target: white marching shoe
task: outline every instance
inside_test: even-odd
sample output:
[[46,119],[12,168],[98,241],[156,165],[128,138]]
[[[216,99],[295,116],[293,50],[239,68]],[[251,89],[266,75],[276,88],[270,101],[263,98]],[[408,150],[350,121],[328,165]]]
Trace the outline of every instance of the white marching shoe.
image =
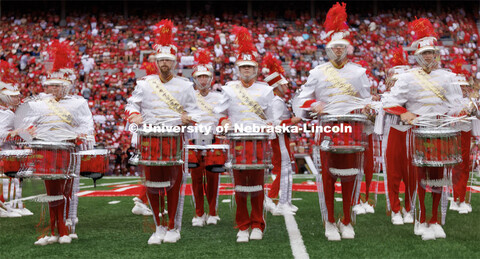
[[57,243],[59,242],[59,236],[50,236],[47,241],[49,245],[50,244]]
[[150,216],[153,215],[153,214],[150,208],[146,207],[148,206],[146,205],[140,201],[140,202],[135,201],[135,204],[133,208],[132,209],[132,213],[136,215]]
[[61,237],[58,240],[60,244],[70,244],[72,240],[72,239],[69,235],[65,235]]
[[298,210],[299,208],[291,203],[289,203],[289,207],[292,212],[294,213],[298,212]]
[[276,209],[276,205],[272,200],[272,199],[267,196],[265,196],[264,202],[264,206],[266,210],[272,213],[274,213],[272,212]]
[[237,234],[237,238],[236,242],[240,243],[244,243],[249,241],[249,233],[248,229],[246,230],[242,230],[244,231],[239,230],[239,232]]
[[263,238],[263,232],[262,230],[258,228],[255,228],[251,231],[250,236],[250,240],[262,240]]
[[458,210],[459,214],[467,214],[472,211],[471,205],[466,203],[467,202],[463,202],[458,205]]
[[170,229],[172,230],[168,230],[164,238],[163,242],[168,243],[175,243],[181,238],[180,231],[176,229]]
[[285,204],[278,204],[275,209],[272,213],[272,215],[276,216],[289,215],[295,215],[295,214],[289,205]]
[[458,211],[459,211],[459,205],[456,201],[452,200],[451,199],[449,210]]
[[76,233],[73,233],[69,234],[69,237],[73,240],[74,239],[78,239],[78,235]]
[[156,232],[154,232],[147,242],[149,245],[153,245],[155,244],[160,245],[162,241],[163,241],[166,234],[166,228],[163,226],[157,226],[156,228]]
[[406,224],[410,224],[414,223],[413,215],[413,211],[411,211],[407,212],[404,207],[403,209],[402,207],[403,219],[403,223]]
[[369,201],[364,202],[366,203],[361,202],[361,204],[364,209],[366,213],[370,213],[371,214],[375,213],[374,207],[367,202]]
[[425,231],[428,227],[427,223],[420,223],[419,221],[415,221],[414,228],[414,234],[417,235],[422,236]]
[[207,225],[216,225],[220,219],[221,218],[217,215],[218,216],[214,216],[208,215],[207,222],[206,220]]
[[0,217],[4,217],[13,218],[21,217],[22,215],[17,212],[16,212],[12,210],[6,210],[2,208],[0,208]]
[[404,220],[403,219],[400,211],[396,213],[392,211],[391,214],[391,221],[393,225],[402,225],[404,224]]
[[446,234],[443,229],[441,225],[437,223],[433,224],[431,224],[430,227],[433,231],[435,236],[435,238],[446,238]]
[[328,241],[340,241],[341,239],[341,235],[340,237],[339,231],[335,223],[332,223],[328,221],[326,221],[325,226],[325,236],[327,237]]
[[208,215],[204,214],[200,217],[196,216],[192,219],[192,226],[197,227],[202,227],[206,224],[206,220],[207,216]]
[[354,211],[356,215],[359,215],[366,214],[366,212],[363,206],[361,205],[363,204],[358,203],[360,204],[356,204],[353,208],[352,210]]
[[35,242],[34,241],[34,245],[37,245],[44,246],[50,243],[48,243],[48,239],[51,237],[49,236],[45,236],[39,239]]
[[433,226],[428,226],[430,227],[425,228],[425,230],[422,235],[422,240],[426,241],[429,240],[433,240],[437,239],[435,237],[435,232],[433,228],[431,227]]
[[31,211],[26,208],[21,208],[23,209],[17,209],[16,212],[20,214],[22,216],[29,216],[34,215]]
[[350,222],[348,225],[344,225],[340,220],[339,222],[339,230],[341,234],[342,239],[354,239],[355,235],[355,233],[353,227]]

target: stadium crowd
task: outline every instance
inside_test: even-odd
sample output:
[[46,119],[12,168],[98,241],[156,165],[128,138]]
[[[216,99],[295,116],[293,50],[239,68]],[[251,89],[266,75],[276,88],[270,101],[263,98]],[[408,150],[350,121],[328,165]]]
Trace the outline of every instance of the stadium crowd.
[[[75,66],[78,78],[75,91],[87,100],[94,116],[97,144],[111,150],[117,174],[127,173],[127,161],[131,154],[129,132],[125,130],[123,114],[127,100],[134,88],[137,70],[148,69],[147,58],[154,40],[152,26],[161,18],[153,15],[141,18],[133,16],[126,19],[120,15],[100,14],[96,16],[77,14],[68,15],[64,24],[58,15],[45,13],[40,15],[3,15],[0,22],[1,37],[0,58],[16,65],[18,82],[24,97],[42,92],[41,82],[45,79],[44,69],[48,67],[46,50],[50,39],[55,38],[71,41],[76,52]],[[276,15],[266,13],[261,15],[262,19],[249,18],[241,14],[226,13],[219,17],[200,15],[188,18],[178,15],[170,17],[176,25],[175,38],[179,51],[178,73],[182,74],[183,69],[191,68],[193,61],[192,56],[196,49],[207,48],[214,54],[214,66],[215,70],[214,89],[219,90],[225,82],[237,79],[234,68],[235,56],[233,50],[234,36],[231,32],[233,25],[241,25],[250,28],[259,54],[275,53],[285,66],[290,86],[287,99],[291,98],[295,92],[306,80],[310,69],[326,61],[325,48],[327,36],[322,27],[325,13],[321,13],[312,19],[309,14],[286,11],[282,19],[275,19]],[[466,60],[471,81],[480,78],[477,64],[479,57],[477,47],[479,35],[475,19],[460,9],[434,13],[418,10],[398,10],[367,17],[349,15],[349,23],[353,48],[349,52],[355,60],[368,68],[371,80],[381,93],[384,89],[385,70],[392,56],[388,51],[398,46],[406,47],[411,38],[406,27],[407,23],[416,17],[426,17],[431,21],[443,42],[452,41],[456,44],[445,44],[441,50],[443,67],[449,67],[452,60],[460,57]],[[308,136],[291,136],[296,143],[295,153],[309,152]]]

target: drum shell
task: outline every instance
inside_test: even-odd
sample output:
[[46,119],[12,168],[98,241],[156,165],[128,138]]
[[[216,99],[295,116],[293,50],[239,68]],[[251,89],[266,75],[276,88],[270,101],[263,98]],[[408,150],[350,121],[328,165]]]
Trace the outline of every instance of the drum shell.
[[230,150],[229,151],[228,167],[237,170],[249,170],[270,169],[273,167],[271,161],[271,149],[268,142],[269,134],[249,134],[241,133],[233,134],[227,134],[227,138],[229,141]]
[[[77,152],[80,157],[80,175],[86,177],[97,179],[102,178],[104,174],[108,171],[109,165],[109,154],[107,150],[93,150],[93,152],[87,151]],[[94,152],[99,151],[101,152]]]
[[159,134],[147,134],[143,135],[139,134],[139,156],[138,164],[142,165],[155,166],[168,166],[179,165],[183,164],[182,156],[183,142],[181,134],[174,134],[170,133],[165,135]]
[[[320,117],[319,121],[323,131],[317,141],[317,145],[319,145],[322,151],[337,153],[348,153],[363,152],[368,145],[368,140],[366,132],[366,128],[368,121],[367,117],[363,115],[353,114],[349,114],[345,115],[324,115]],[[334,127],[338,127],[341,132],[333,132]],[[329,128],[331,132],[324,132]]]
[[461,140],[460,131],[452,128],[419,128],[413,130],[413,148],[412,152],[413,160],[413,165],[421,167],[439,167],[456,165],[462,161],[461,152]]

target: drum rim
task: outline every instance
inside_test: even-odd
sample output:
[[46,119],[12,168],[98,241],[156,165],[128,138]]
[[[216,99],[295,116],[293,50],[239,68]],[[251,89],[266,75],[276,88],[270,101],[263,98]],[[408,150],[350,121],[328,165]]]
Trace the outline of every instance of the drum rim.
[[180,137],[182,133],[180,132],[157,132],[153,130],[151,131],[144,131],[140,129],[136,132],[139,136],[146,136],[163,137]]
[[74,148],[75,146],[75,144],[67,142],[57,142],[37,141],[31,141],[33,142],[28,142],[22,143],[33,149],[67,149]]
[[[0,150],[0,157],[15,156],[24,156],[32,154],[32,150],[30,149],[19,149],[15,150]],[[14,154],[17,153],[19,154]]]
[[211,149],[220,150],[224,150],[229,149],[229,145],[227,144],[211,144],[209,145],[185,145],[186,149],[195,150],[206,150]]
[[452,136],[459,135],[461,130],[449,127],[444,127],[442,128],[419,128],[413,129],[413,133],[418,136],[426,136],[424,137],[433,136]]
[[322,122],[326,122],[345,121],[350,121],[367,122],[368,120],[367,116],[362,114],[351,114],[335,115],[330,114],[326,115],[322,115],[319,117],[319,121]]
[[85,156],[90,155],[108,155],[110,153],[108,149],[91,149],[93,150],[88,150],[78,151],[76,154]]
[[239,133],[233,132],[235,133],[227,133],[226,136],[228,140],[233,140],[237,139],[244,140],[260,140],[258,139],[264,140],[262,139],[268,140],[270,136],[270,134],[268,133]]

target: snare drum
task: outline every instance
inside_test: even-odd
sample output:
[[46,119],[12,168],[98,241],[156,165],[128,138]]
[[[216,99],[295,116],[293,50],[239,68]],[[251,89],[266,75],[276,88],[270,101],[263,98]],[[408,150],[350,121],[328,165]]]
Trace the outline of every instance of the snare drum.
[[185,162],[182,159],[182,153],[183,143],[182,134],[173,132],[156,132],[152,131],[150,132],[140,131],[137,132],[140,146],[138,161],[134,160],[138,165],[157,166],[170,166],[181,165]]
[[207,148],[206,152],[205,161],[205,168],[209,171],[213,172],[214,173],[221,173],[226,171],[225,165],[227,161],[229,145],[207,145],[206,148]]
[[413,130],[413,148],[414,146],[413,155],[413,162],[415,166],[424,167],[439,167],[456,165],[462,161],[461,150],[461,142],[460,131],[456,129],[448,127],[443,128],[418,128]]
[[235,170],[248,170],[269,169],[273,168],[271,161],[271,152],[269,144],[268,145],[269,134],[265,133],[257,133],[253,134],[245,133],[228,133],[227,138],[229,141],[229,154],[228,161],[226,165],[227,168],[231,168]]
[[109,166],[109,151],[105,149],[97,149],[93,150],[80,151],[76,153],[80,156],[80,175],[86,177],[97,179],[101,179],[108,170]]
[[27,148],[22,150],[6,150],[0,151],[0,164],[3,165],[0,171],[4,174],[10,177],[14,177],[17,176],[17,173],[27,169],[27,160],[28,156],[33,152]]
[[367,117],[365,115],[357,114],[347,114],[343,115],[324,115],[320,117],[320,126],[322,126],[323,131],[320,135],[319,142],[320,150],[335,153],[350,153],[363,152],[366,148],[368,144],[368,140],[365,131],[368,121]]
[[29,166],[34,170],[33,175],[47,180],[62,179],[66,179],[70,177],[74,174],[76,165],[76,160],[73,152],[75,147],[74,143],[64,142],[56,142],[35,141],[26,143],[32,150],[32,154],[29,159]]

